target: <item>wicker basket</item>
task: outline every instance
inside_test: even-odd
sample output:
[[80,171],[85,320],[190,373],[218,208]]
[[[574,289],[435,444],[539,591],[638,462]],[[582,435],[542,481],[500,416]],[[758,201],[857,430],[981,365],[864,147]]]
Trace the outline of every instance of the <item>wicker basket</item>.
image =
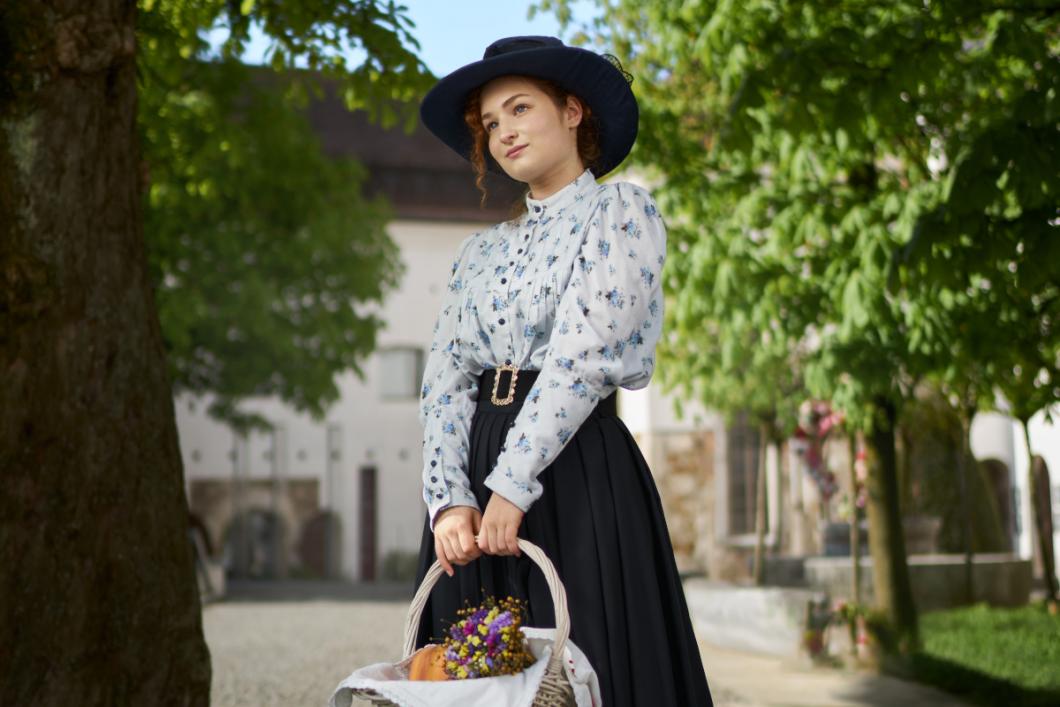
[[[570,625],[565,589],[553,565],[545,553],[536,545],[523,539],[518,539],[519,546],[543,572],[553,600],[556,622],[555,636],[549,662],[533,703],[534,707],[573,707],[575,703],[574,692],[561,661],[569,635]],[[415,650],[415,640],[422,613],[430,592],[444,571],[436,560],[428,571],[412,601],[407,618],[403,656],[407,659]],[[394,703],[371,689],[357,689],[352,692],[375,705],[396,707]],[[485,677],[474,680],[489,680],[493,678]]]

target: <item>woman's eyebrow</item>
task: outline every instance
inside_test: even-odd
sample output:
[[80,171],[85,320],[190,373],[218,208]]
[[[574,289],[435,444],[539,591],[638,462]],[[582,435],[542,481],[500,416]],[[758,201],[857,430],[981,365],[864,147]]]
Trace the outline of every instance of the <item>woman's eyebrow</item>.
[[[503,108],[507,107],[510,102],[517,98],[521,96],[525,96],[529,97],[529,94],[521,93],[520,94],[516,94],[510,97],[504,101],[501,107]],[[484,120],[487,118],[492,116],[492,113],[488,112],[482,114],[481,118]]]

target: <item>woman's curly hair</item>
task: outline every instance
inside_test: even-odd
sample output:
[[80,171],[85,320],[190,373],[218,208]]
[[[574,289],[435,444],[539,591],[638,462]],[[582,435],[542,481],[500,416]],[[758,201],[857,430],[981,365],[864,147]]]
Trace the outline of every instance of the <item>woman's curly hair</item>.
[[[553,99],[557,106],[561,108],[565,107],[568,96],[574,96],[583,107],[583,117],[577,128],[577,148],[579,156],[586,167],[597,173],[597,163],[601,155],[599,143],[600,131],[599,122],[586,102],[572,92],[566,90],[551,80],[536,77],[524,76]],[[484,206],[488,195],[485,183],[487,170],[486,157],[488,150],[488,136],[481,120],[481,85],[470,93],[465,105],[464,118],[472,137],[472,145],[469,157],[476,175],[475,185],[483,193],[479,204]],[[514,203],[511,217],[515,218],[525,212],[525,199],[521,198]]]

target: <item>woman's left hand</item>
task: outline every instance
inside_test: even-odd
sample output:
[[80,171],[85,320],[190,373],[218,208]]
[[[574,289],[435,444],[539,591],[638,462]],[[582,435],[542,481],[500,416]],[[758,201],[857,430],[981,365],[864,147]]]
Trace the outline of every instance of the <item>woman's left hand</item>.
[[493,493],[482,516],[477,541],[480,550],[486,554],[501,555],[521,555],[517,541],[519,528],[525,513],[518,507],[499,494]]

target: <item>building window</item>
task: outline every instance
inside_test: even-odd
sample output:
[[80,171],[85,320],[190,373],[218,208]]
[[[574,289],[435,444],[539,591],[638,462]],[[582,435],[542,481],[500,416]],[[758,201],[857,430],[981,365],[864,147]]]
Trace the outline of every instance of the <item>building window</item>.
[[425,362],[423,349],[418,347],[391,347],[379,350],[379,394],[383,400],[418,400]]
[[[748,423],[746,414],[740,414],[727,431],[728,510],[729,527],[728,531],[730,535],[743,535],[755,533],[756,487],[759,466],[759,456],[760,438],[759,429]],[[767,533],[769,516],[767,507],[766,520]]]

